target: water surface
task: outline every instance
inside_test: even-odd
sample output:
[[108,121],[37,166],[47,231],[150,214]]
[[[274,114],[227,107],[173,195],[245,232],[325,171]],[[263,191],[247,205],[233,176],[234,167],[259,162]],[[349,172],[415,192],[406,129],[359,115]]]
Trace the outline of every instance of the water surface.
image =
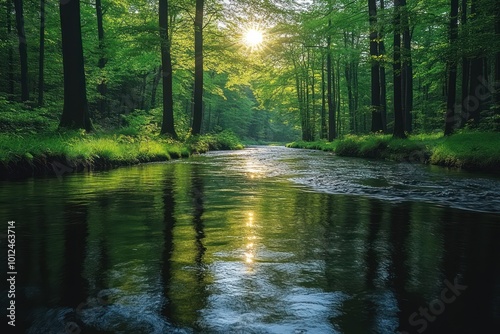
[[[334,157],[328,153],[272,147],[254,147],[243,151],[215,152],[185,160],[123,168],[105,172],[65,175],[62,179],[50,178],[0,183],[0,221],[16,220],[18,322],[27,333],[66,333],[74,321],[87,333],[290,333],[481,333],[500,326],[500,181],[497,177],[426,166]],[[6,234],[1,237],[2,249],[6,250]],[[2,267],[6,268],[6,257],[1,258]],[[0,299],[6,303],[6,289]]]

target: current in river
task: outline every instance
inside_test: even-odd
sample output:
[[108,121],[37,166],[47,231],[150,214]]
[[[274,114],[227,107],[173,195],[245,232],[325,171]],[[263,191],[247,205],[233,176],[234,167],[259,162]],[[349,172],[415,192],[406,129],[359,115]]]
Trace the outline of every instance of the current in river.
[[[288,149],[283,147],[251,147],[240,151],[212,152],[183,160],[134,166],[99,172],[68,174],[61,177],[34,178],[21,181],[0,182],[1,253],[7,254],[7,221],[16,221],[16,259],[17,263],[16,302],[17,331],[28,333],[204,333],[493,333],[500,329],[500,177],[414,164],[343,158],[324,152]],[[3,307],[8,300],[5,286],[0,297]],[[7,257],[2,255],[0,263],[7,268]]]

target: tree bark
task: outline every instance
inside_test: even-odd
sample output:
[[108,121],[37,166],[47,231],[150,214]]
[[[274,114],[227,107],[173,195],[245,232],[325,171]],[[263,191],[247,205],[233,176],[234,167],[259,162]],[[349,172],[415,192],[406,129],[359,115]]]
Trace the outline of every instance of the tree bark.
[[402,99],[402,90],[401,83],[402,85],[401,74],[401,35],[400,31],[401,17],[401,0],[394,0],[394,59],[393,68],[394,76],[393,80],[394,92],[394,112],[395,120],[393,136],[396,138],[405,138],[406,136],[405,132]]
[[194,90],[194,98],[193,119],[191,133],[193,135],[197,135],[201,133],[201,129],[203,117],[203,33],[203,22],[204,0],[196,0],[196,10],[194,23],[195,53],[195,67]]
[[[445,130],[444,135],[447,136],[452,134],[455,128],[456,124],[456,109],[455,111],[456,103],[456,91],[457,71],[457,67],[456,50],[450,56],[449,65],[448,63],[449,71],[449,77],[447,103],[447,109],[445,121]],[[451,0],[450,27],[450,47],[455,49],[455,44],[458,38],[458,7],[459,5],[458,0]]]
[[[497,50],[495,57],[495,95],[494,100],[495,104],[494,111],[495,109],[495,114],[500,115],[500,50]],[[497,4],[495,12],[495,27],[496,41],[500,40],[500,8]]]
[[173,96],[173,91],[172,76],[173,74],[170,48],[171,46],[169,35],[168,17],[169,5],[168,0],[159,0],[159,21],[161,45],[162,76],[163,94],[163,115],[161,133],[162,134],[170,136],[175,139],[177,138],[174,123]]
[[[462,82],[461,97],[462,105],[461,126],[468,120],[467,109],[466,103],[469,92],[470,74],[470,60],[465,56],[463,56],[462,61]],[[468,0],[461,0],[461,20],[460,24],[463,30],[466,26],[467,22]]]
[[[7,71],[8,72],[7,79],[7,87],[8,96],[9,100],[12,100],[14,95],[14,80],[13,57],[13,49],[9,42],[8,50]],[[7,36],[10,42],[12,32],[12,24],[11,20],[12,10],[12,0],[7,0],[6,7],[6,14],[7,32]]]
[[60,123],[60,127],[76,129],[81,128],[91,132],[92,127],[89,115],[88,104],[86,94],[86,83],[81,32],[80,13],[80,1],[76,0],[68,1],[64,0],[60,0],[60,12],[62,39],[63,69],[64,73],[64,107]]
[[39,77],[38,88],[38,105],[40,108],[43,104],[44,90],[44,66],[45,46],[44,48],[45,42],[45,0],[40,0],[40,26],[39,49],[39,72],[38,79]]
[[326,95],[325,74],[325,58],[323,54],[322,59],[322,69],[321,73],[322,91],[322,97],[321,118],[321,122],[320,139],[326,139],[327,137],[326,113]]
[[[482,82],[487,81],[487,72],[485,71],[486,63],[486,59],[483,54],[482,50],[478,50],[479,52],[474,56],[470,62],[470,79],[469,94],[464,102],[466,110],[468,116],[468,120],[472,121],[474,125],[478,125],[481,117],[481,113],[485,108],[485,98],[478,96],[478,92],[481,92],[484,87]],[[479,14],[478,7],[479,4],[478,0],[471,0],[471,24],[477,24]]]
[[381,97],[380,80],[379,44],[378,43],[379,36],[377,24],[377,11],[376,0],[369,0],[368,3],[369,11],[370,33],[369,37],[370,39],[371,74],[371,99],[372,121],[371,131],[376,132],[383,131],[383,127],[380,98]]
[[27,44],[24,23],[23,4],[23,0],[14,0],[14,3],[16,15],[16,25],[19,43],[19,50],[21,69],[21,100],[25,101],[29,100],[28,74]]
[[[329,125],[328,138],[329,141],[333,141],[336,137],[336,123],[335,116],[336,118],[335,112],[333,82],[333,68],[331,50],[331,37],[330,34],[327,38],[327,90],[328,112]],[[331,28],[332,24],[331,18],[328,22],[328,27]]]
[[[387,132],[387,94],[386,73],[385,60],[384,58],[386,53],[384,40],[385,36],[379,31],[380,44],[379,42],[379,57],[381,58],[380,67],[380,106],[382,119],[383,133]],[[385,4],[384,0],[380,0],[380,5],[382,12],[385,8]]]
[[403,49],[402,52],[402,69],[403,73],[402,77],[403,83],[403,101],[404,115],[405,131],[410,132],[412,131],[413,90],[413,71],[411,47],[411,37],[409,25],[409,17],[407,5],[407,0],[401,0],[402,18]]

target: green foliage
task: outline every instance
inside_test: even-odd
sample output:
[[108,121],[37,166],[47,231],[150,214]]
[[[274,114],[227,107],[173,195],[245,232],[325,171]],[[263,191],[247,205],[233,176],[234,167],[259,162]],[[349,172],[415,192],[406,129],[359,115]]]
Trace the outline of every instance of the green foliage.
[[326,151],[332,151],[341,156],[372,158],[384,159],[414,163],[428,163],[438,165],[476,170],[498,171],[500,167],[500,133],[484,132],[464,132],[448,137],[443,137],[442,133],[412,135],[406,139],[395,139],[388,135],[346,136],[331,143],[323,141],[311,142],[300,141],[287,144],[287,147],[298,148],[318,149]]
[[444,139],[432,150],[432,154],[429,161],[433,164],[455,167],[459,167],[472,170],[477,169],[499,172],[500,168],[500,133],[482,132],[461,132]]
[[192,151],[200,153],[205,152],[211,150],[230,150],[243,149],[244,147],[237,136],[231,131],[226,130],[216,134],[208,134],[200,136],[196,136],[189,138],[187,143],[191,146]]

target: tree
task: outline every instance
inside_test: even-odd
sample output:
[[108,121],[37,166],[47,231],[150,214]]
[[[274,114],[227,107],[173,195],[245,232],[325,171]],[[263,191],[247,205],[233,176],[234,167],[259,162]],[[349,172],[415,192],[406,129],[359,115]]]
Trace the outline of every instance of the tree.
[[84,129],[88,131],[92,130],[92,125],[90,120],[86,92],[86,83],[81,30],[80,15],[80,0],[71,0],[73,1],[60,0],[60,11],[62,42],[63,68],[64,76],[64,104],[63,111],[60,123],[60,127],[75,129]]
[[[495,79],[496,85],[495,90],[496,88],[495,95],[495,106],[496,114],[500,116],[500,48],[498,48],[495,55]],[[500,6],[496,5],[495,8],[495,30],[496,40],[499,41],[500,39]]]
[[171,136],[173,138],[177,138],[174,123],[173,90],[172,83],[173,69],[172,71],[171,48],[171,42],[169,36],[168,14],[169,6],[168,0],[159,0],[159,20],[161,44],[161,53],[163,85],[163,117],[161,133]]
[[191,134],[196,135],[201,134],[201,129],[203,117],[203,22],[204,0],[196,0],[196,10],[194,22],[195,56],[195,67],[194,90],[194,98],[193,117]]
[[376,132],[383,131],[384,127],[382,118],[380,97],[381,99],[380,74],[379,45],[379,36],[377,24],[377,11],[376,0],[368,0],[369,11],[370,33],[369,37],[370,39],[370,51],[371,73],[371,94],[372,124],[371,131]]
[[[451,135],[453,132],[456,125],[456,93],[457,73],[456,50],[449,57],[449,79],[448,83],[447,106],[447,110],[445,118],[445,135]],[[458,11],[459,5],[458,0],[451,0],[450,27],[450,46],[453,50],[456,46],[456,42],[458,38]]]
[[[10,100],[12,99],[14,94],[14,81],[13,58],[13,49],[9,42],[8,48],[7,67],[8,76],[7,77],[7,92]],[[7,38],[10,39],[12,31],[11,15],[12,13],[12,0],[7,0],[6,7],[6,14],[7,34]]]
[[394,42],[393,71],[394,99],[394,114],[395,120],[393,136],[396,138],[405,138],[406,136],[405,132],[403,103],[402,96],[402,80],[401,73],[402,69],[401,58],[401,0],[394,0]]
[[39,71],[38,80],[39,78],[38,87],[38,106],[43,106],[44,84],[44,68],[45,46],[45,0],[40,0],[40,26],[39,49]]
[[21,68],[21,100],[25,101],[29,100],[28,73],[28,67],[27,44],[24,21],[23,4],[23,0],[14,0],[14,3],[16,15],[16,25],[19,43],[19,52]]
[[402,59],[402,94],[404,114],[405,131],[410,132],[412,131],[412,121],[413,99],[413,71],[411,47],[411,38],[409,22],[409,12],[406,0],[401,0],[401,27],[403,40],[401,53]]
[[334,96],[333,75],[334,77],[333,69],[332,54],[331,45],[332,35],[331,37],[332,21],[331,16],[333,12],[332,4],[332,0],[329,0],[328,26],[327,47],[326,51],[327,53],[327,96],[329,128],[328,135],[328,140],[333,141],[337,137],[336,130],[336,114]]

